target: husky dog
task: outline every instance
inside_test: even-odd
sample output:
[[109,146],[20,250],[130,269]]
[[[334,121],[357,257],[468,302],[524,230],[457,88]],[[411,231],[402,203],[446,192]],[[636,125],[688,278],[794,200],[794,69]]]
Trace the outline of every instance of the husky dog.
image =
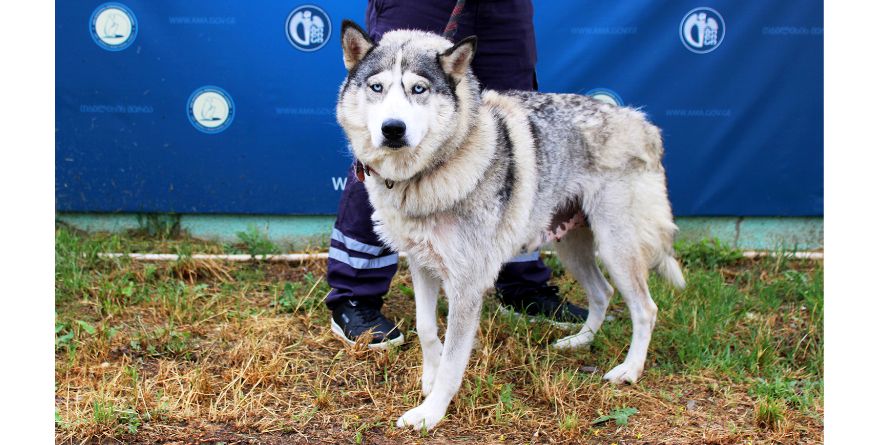
[[[640,112],[579,95],[481,91],[470,67],[477,43],[475,36],[455,44],[439,35],[402,29],[386,33],[376,45],[357,24],[346,20],[342,26],[343,59],[349,74],[340,89],[336,116],[349,140],[359,178],[364,178],[374,213],[375,230],[386,244],[407,254],[415,291],[416,327],[423,354],[422,388],[424,403],[400,416],[397,426],[431,429],[440,421],[461,384],[478,327],[484,292],[492,286],[502,265],[515,254],[535,249],[553,235],[561,242],[553,243],[562,262],[587,292],[590,315],[578,333],[557,341],[554,347],[569,348],[589,344],[602,323],[613,290],[596,264],[598,254],[629,308],[632,321],[632,339],[625,361],[603,376],[614,383],[635,382],[643,370],[657,311],[647,285],[648,271],[653,268],[677,288],[685,285],[672,246],[675,231],[661,159],[663,152],[660,130],[646,121]],[[444,344],[439,340],[436,322],[436,302],[441,286],[450,303]]]

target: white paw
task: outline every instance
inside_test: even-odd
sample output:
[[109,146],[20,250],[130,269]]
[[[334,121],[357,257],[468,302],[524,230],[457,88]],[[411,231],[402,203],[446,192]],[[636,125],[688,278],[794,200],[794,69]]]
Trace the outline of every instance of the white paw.
[[590,331],[579,332],[579,333],[562,338],[556,341],[552,346],[556,349],[574,349],[591,344],[594,338],[594,333]]
[[604,379],[616,384],[627,383],[636,383],[642,372],[642,366],[637,365],[626,362],[615,367],[604,375]]
[[402,428],[412,427],[416,431],[424,430],[429,431],[442,419],[445,414],[445,408],[439,409],[430,406],[426,403],[424,403],[408,411],[399,418],[397,422],[397,427]]

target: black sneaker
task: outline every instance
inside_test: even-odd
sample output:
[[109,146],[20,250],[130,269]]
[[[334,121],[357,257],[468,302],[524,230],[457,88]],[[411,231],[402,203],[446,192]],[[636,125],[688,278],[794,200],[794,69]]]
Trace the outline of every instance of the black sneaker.
[[563,300],[559,293],[559,288],[555,286],[542,286],[534,288],[522,288],[503,290],[496,290],[496,294],[500,301],[499,311],[522,317],[528,317],[530,321],[543,320],[551,323],[561,328],[570,328],[584,323],[589,315],[587,310]]
[[372,337],[368,347],[374,349],[385,349],[401,345],[404,341],[404,337],[397,327],[380,312],[381,302],[367,302],[358,300],[346,299],[332,308],[332,314],[331,327],[334,334],[350,345],[354,345],[359,337],[367,332],[372,332]]

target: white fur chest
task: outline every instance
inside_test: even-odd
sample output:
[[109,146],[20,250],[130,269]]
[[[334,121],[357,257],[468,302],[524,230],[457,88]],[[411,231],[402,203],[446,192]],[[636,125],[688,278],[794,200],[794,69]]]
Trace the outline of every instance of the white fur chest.
[[408,217],[396,211],[377,209],[373,216],[376,231],[384,242],[400,251],[409,255],[410,261],[417,262],[423,267],[434,272],[441,278],[447,278],[452,265],[447,262],[459,257],[452,252],[459,250],[457,244],[459,238],[456,218],[447,212],[443,212],[430,216],[419,218]]

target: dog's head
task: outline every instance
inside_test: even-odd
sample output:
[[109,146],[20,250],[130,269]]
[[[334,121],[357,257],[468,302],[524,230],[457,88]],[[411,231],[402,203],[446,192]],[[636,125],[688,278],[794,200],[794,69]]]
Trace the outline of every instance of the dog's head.
[[383,177],[398,181],[410,178],[447,155],[447,148],[454,149],[464,138],[471,124],[470,117],[476,110],[479,99],[479,87],[469,67],[476,50],[476,38],[470,37],[455,44],[440,36],[422,31],[397,30],[386,33],[376,45],[356,23],[346,20],[342,25],[341,37],[344,63],[349,73],[340,90],[337,108],[337,119],[349,138],[354,156],[377,171]]

